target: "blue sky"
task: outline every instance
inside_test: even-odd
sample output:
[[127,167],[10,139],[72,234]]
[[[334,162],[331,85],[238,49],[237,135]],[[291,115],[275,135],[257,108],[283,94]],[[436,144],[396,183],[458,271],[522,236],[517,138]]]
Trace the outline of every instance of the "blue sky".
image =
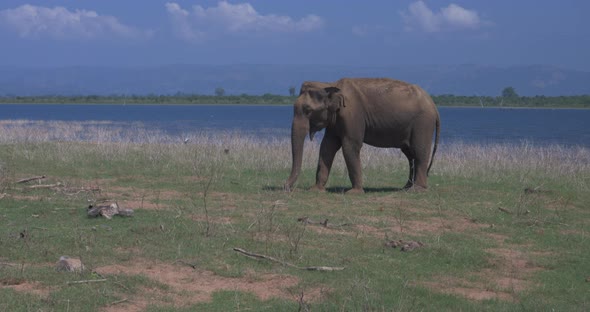
[[102,66],[153,66],[169,64],[325,64],[358,66],[455,64],[520,65],[543,64],[590,71],[590,20],[587,16],[590,11],[590,0],[564,0],[424,1],[365,0],[361,1],[259,0],[240,1],[160,0],[54,0],[33,1],[1,0],[0,5],[0,65],[45,66],[49,67],[79,65]]

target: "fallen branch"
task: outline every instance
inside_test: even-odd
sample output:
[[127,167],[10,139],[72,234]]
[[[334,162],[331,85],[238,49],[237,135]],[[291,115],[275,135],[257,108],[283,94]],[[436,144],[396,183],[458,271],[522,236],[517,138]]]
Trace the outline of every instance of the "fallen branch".
[[301,222],[305,224],[318,225],[320,225],[327,228],[335,228],[353,225],[349,223],[344,223],[336,225],[328,225],[328,219],[324,219],[326,220],[320,222],[314,221],[312,220],[307,217],[301,217],[296,220],[299,222]]
[[510,210],[500,207],[498,209],[503,212],[508,214],[512,214],[512,212]]
[[334,267],[322,266],[300,267],[295,265],[284,261],[279,260],[273,257],[260,254],[252,253],[240,248],[235,247],[233,250],[249,257],[257,259],[263,259],[278,263],[282,265],[301,270],[318,271],[340,271],[346,269],[343,267]]
[[113,302],[108,305],[110,306],[122,303],[128,301],[128,300],[129,299],[126,298],[116,301]]
[[108,280],[106,279],[94,279],[92,280],[88,280],[70,281],[66,282],[67,285],[76,284],[90,283],[101,282],[105,282]]
[[177,260],[172,263],[178,263],[191,267],[193,269],[197,269],[197,265],[196,264],[192,264],[188,262],[181,260]]
[[49,188],[53,188],[62,186],[62,184],[58,182],[59,183],[51,184],[43,184],[27,186],[26,188],[29,189],[36,189]]
[[25,183],[30,181],[37,180],[45,179],[47,177],[44,175],[40,176],[35,176],[27,178],[22,179],[17,181],[16,183]]
[[534,226],[538,224],[539,223],[545,223],[559,225],[565,226],[569,227],[570,225],[565,223],[549,221],[545,220],[541,220],[534,218],[536,219],[529,219],[526,224],[529,226]]

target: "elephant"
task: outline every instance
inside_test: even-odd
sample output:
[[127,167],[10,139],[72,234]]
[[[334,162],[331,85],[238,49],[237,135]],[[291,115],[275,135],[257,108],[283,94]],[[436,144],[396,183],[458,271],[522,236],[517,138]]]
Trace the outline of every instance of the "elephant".
[[[301,171],[304,142],[308,133],[311,141],[316,132],[325,129],[324,136],[320,145],[319,157],[316,174],[316,182],[312,190],[324,191],[335,155],[341,148],[352,186],[348,193],[364,193],[360,152],[364,143],[381,148],[399,148],[408,159],[410,170],[408,181],[403,189],[422,190],[427,188],[427,177],[433,162],[439,140],[440,126],[440,115],[434,102],[427,92],[420,87],[403,81],[386,78],[343,78],[333,83],[307,81],[302,84],[300,93],[293,106],[294,110],[291,131],[292,164],[291,173],[284,185],[285,191],[291,191]],[[432,149],[433,133],[435,133],[434,146]]]

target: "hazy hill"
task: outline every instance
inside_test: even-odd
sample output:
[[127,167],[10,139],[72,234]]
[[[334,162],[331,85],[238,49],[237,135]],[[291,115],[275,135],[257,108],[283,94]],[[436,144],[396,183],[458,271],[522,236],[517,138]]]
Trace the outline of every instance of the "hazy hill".
[[333,81],[343,77],[390,77],[419,84],[433,94],[478,95],[499,95],[504,87],[513,86],[519,95],[546,95],[550,96],[590,94],[590,72],[578,71],[542,65],[505,67],[473,65],[445,66],[394,66],[372,67],[309,65],[228,65],[224,66],[202,65],[168,65],[155,67],[128,67],[122,68],[90,67],[34,68],[8,67],[0,67],[0,95],[83,95],[94,94],[99,95],[122,94],[169,94],[182,93],[213,94],[216,87],[222,87],[227,94],[243,94],[259,95],[267,93],[288,95],[289,86],[295,86],[298,90],[301,83],[306,80]]

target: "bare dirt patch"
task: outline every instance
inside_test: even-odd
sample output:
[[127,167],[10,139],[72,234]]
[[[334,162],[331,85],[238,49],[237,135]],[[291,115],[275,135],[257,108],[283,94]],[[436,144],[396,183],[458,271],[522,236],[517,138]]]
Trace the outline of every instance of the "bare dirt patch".
[[117,201],[122,208],[141,209],[157,210],[162,209],[167,209],[170,207],[162,201],[174,200],[187,198],[187,195],[177,191],[171,190],[156,191],[138,188],[128,187],[109,186],[101,193],[101,197],[109,198],[109,199]]
[[373,207],[378,207],[377,209],[380,211],[393,211],[401,208],[404,212],[419,214],[423,214],[429,211],[429,207],[424,203],[418,200],[411,200],[402,198],[398,198],[391,196],[386,196],[382,197],[377,197],[372,200],[373,203],[370,205]]
[[501,234],[495,233],[487,233],[486,236],[490,238],[496,242],[496,243],[501,245],[502,244],[506,241],[505,240],[509,239],[509,236]]
[[49,287],[46,287],[37,282],[31,282],[19,279],[7,278],[9,279],[4,279],[0,280],[0,288],[10,288],[18,292],[22,292],[36,295],[40,297],[45,298],[49,297],[51,290]]
[[496,299],[506,301],[517,302],[519,294],[536,285],[530,280],[531,274],[543,269],[530,261],[531,258],[547,254],[541,254],[534,252],[526,252],[517,249],[524,246],[510,245],[503,245],[502,248],[493,248],[485,250],[492,256],[489,262],[492,267],[469,273],[468,275],[475,279],[475,282],[466,279],[443,276],[439,277],[436,282],[430,281],[418,283],[434,291],[449,294],[461,296],[468,299],[478,301]]
[[403,218],[393,217],[368,217],[362,218],[368,221],[367,223],[378,221],[387,224],[387,226],[377,227],[367,224],[356,224],[355,227],[362,233],[377,237],[383,237],[385,233],[392,233],[416,236],[420,236],[432,234],[442,234],[446,232],[463,232],[479,230],[488,226],[487,225],[474,222],[462,217],[431,217],[420,220],[407,220]]
[[441,293],[453,295],[458,295],[465,298],[478,301],[495,299],[507,301],[513,301],[513,297],[510,293],[494,290],[482,283],[476,282],[471,282],[464,279],[448,278],[434,282],[422,282],[420,284],[430,289]]
[[[173,306],[185,306],[196,303],[210,301],[213,293],[220,290],[250,292],[262,300],[267,300],[271,298],[281,298],[294,301],[298,299],[298,295],[288,291],[299,283],[299,279],[295,276],[275,274],[258,274],[251,271],[241,278],[232,278],[220,276],[212,272],[198,269],[193,269],[187,266],[162,263],[151,263],[143,261],[135,261],[133,266],[121,265],[112,265],[96,268],[96,272],[103,275],[143,275],[169,287],[166,291],[159,289],[149,289],[145,291],[139,292],[137,296],[119,304],[107,307],[105,311],[141,311],[150,304],[169,305],[171,301]],[[317,300],[322,293],[310,288],[306,293],[306,300],[310,301]]]
[[531,253],[526,254],[525,252],[518,250],[516,246],[508,246],[508,248],[497,248],[487,249],[486,251],[497,257],[489,261],[494,265],[500,269],[499,273],[510,274],[516,274],[523,276],[526,274],[541,270],[542,268],[536,265],[529,260],[535,255]]

